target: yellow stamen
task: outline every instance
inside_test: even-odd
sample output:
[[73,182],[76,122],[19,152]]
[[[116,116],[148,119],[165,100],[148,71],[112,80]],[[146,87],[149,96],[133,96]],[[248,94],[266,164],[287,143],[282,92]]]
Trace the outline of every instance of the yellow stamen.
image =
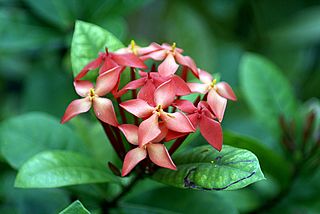
[[211,82],[210,87],[213,88],[214,88],[217,82],[217,80],[215,79]]
[[137,55],[138,53],[137,52],[136,45],[134,40],[131,40],[131,49],[133,53],[133,54]]
[[96,98],[96,95],[94,89],[95,88],[91,88],[89,91],[89,98],[91,102],[94,98],[95,96]]
[[154,112],[158,114],[158,116],[160,116],[162,111],[164,111],[162,109],[162,105],[160,104],[158,105],[157,105],[154,111]]
[[171,47],[172,48],[172,52],[174,52],[176,48],[176,43],[174,41]]

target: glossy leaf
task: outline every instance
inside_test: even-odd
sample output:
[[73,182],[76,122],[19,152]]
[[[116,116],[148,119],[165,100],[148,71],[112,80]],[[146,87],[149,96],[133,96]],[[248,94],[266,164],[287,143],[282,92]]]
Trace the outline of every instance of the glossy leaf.
[[2,122],[1,127],[0,134],[1,150],[4,157],[9,163],[13,167],[17,169],[27,160],[36,154],[43,151],[55,149],[79,151],[83,150],[83,145],[81,140],[73,132],[67,125],[61,125],[57,119],[45,113],[41,113],[33,112],[18,116]]
[[242,149],[240,149],[225,145],[220,153],[210,146],[205,145],[195,148],[179,154],[173,159],[177,167],[176,171],[164,169],[159,169],[153,176],[154,179],[166,184],[182,188],[187,188],[205,190],[233,190],[242,188],[250,184],[258,181],[264,179],[264,176],[260,168],[258,160],[254,154],[249,151]]
[[69,205],[69,206],[59,213],[60,214],[90,214],[90,213],[82,204],[78,199],[77,201],[76,201]]
[[291,170],[290,172],[291,167],[290,163],[281,156],[276,152],[272,150],[265,146],[257,140],[251,137],[246,136],[237,134],[230,132],[224,132],[223,138],[224,140],[224,144],[244,149],[248,149],[256,155],[260,161],[262,170],[267,173],[273,176],[279,182],[283,185],[287,184],[290,176]]
[[108,170],[106,167],[96,162],[89,158],[74,152],[60,151],[47,151],[37,155],[28,160],[20,169],[16,178],[15,185],[16,187],[25,188],[48,188],[72,185],[93,183],[114,182],[118,181],[114,177]]
[[287,79],[282,74],[280,70],[270,61],[258,55],[250,53],[246,53],[242,59],[240,65],[240,79],[241,87],[247,102],[256,115],[260,117],[265,124],[269,125],[271,129],[277,131],[278,129],[278,119],[280,115],[284,115],[286,118],[293,116],[296,108],[296,101],[294,97],[293,91]]
[[87,63],[98,57],[98,53],[105,50],[106,46],[109,51],[114,51],[124,46],[114,35],[100,27],[93,24],[88,23],[81,21],[77,21],[76,23],[71,46],[71,60],[73,71],[75,77]]

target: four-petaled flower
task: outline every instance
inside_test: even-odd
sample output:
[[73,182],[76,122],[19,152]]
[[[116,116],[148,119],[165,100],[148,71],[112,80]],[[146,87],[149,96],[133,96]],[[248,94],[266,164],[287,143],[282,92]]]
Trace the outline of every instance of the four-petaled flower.
[[[182,111],[188,114],[188,117],[192,123],[194,127],[199,127],[200,131],[202,135],[208,142],[212,146],[219,151],[222,149],[222,144],[223,140],[222,129],[220,123],[215,120],[216,118],[213,113],[212,113],[209,105],[204,101],[199,102],[196,108],[193,104],[193,103],[187,100],[178,100],[173,103],[173,105]],[[176,134],[177,136],[181,136],[181,134],[175,133],[170,134],[173,135]]]
[[132,53],[115,53],[109,52],[107,48],[105,53],[101,52],[100,52],[98,57],[92,61],[87,64],[79,73],[75,78],[75,80],[79,80],[85,76],[90,70],[92,70],[96,69],[100,67],[99,74],[102,74],[107,71],[116,67],[120,67],[122,69],[118,70],[120,73],[127,67],[146,69],[147,67],[139,57]]
[[164,139],[168,131],[166,127],[163,123],[160,123],[159,126],[160,133],[151,141],[143,145],[138,145],[138,141],[139,136],[138,131],[138,127],[134,125],[130,124],[124,124],[119,126],[119,128],[125,136],[127,138],[128,142],[134,145],[138,146],[127,153],[124,160],[122,171],[122,176],[126,175],[141,161],[147,157],[147,153],[152,162],[161,167],[168,168],[173,170],[177,169],[171,158],[166,148],[163,144],[159,143]]
[[235,101],[237,99],[232,89],[229,84],[225,82],[221,82],[217,83],[216,79],[213,79],[212,75],[205,71],[199,69],[199,78],[202,83],[203,81],[203,84],[199,83],[187,83],[192,92],[196,92],[204,94],[208,94],[207,99],[208,103],[215,115],[218,119],[221,122],[223,118],[227,102],[227,98],[228,99]]
[[92,105],[95,113],[98,119],[104,122],[113,126],[118,126],[118,122],[115,114],[112,102],[108,99],[103,97],[113,89],[119,77],[117,73],[117,67],[106,72],[98,77],[96,82],[96,86],[95,88],[91,82],[84,80],[78,80],[74,81],[74,86],[77,94],[84,98],[72,101],[67,108],[64,115],[61,120],[61,123],[65,123],[77,115],[86,112],[90,109]]
[[179,64],[189,68],[193,73],[197,77],[198,73],[196,65],[194,61],[188,56],[183,56],[182,54],[183,50],[179,48],[176,47],[176,43],[173,43],[172,47],[171,45],[165,43],[161,45],[160,45],[156,43],[153,43],[149,46],[151,46],[158,49],[148,54],[141,56],[142,61],[143,60],[152,59],[158,61],[160,61],[165,60],[159,65],[158,70],[160,75],[166,77],[164,76],[169,76],[175,73],[177,70],[179,66],[176,62],[180,63]]
[[174,100],[176,93],[175,87],[170,79],[162,84],[155,90],[154,95],[154,104],[156,105],[151,106],[145,101],[141,99],[134,99],[121,103],[120,106],[129,112],[140,118],[146,119],[140,124],[138,133],[139,137],[139,146],[142,146],[149,142],[153,140],[158,136],[160,132],[159,125],[159,118],[163,121],[165,126],[170,130],[178,132],[187,133],[194,132],[195,129],[188,118],[184,114],[180,112],[170,113],[165,112],[164,109],[168,108]]

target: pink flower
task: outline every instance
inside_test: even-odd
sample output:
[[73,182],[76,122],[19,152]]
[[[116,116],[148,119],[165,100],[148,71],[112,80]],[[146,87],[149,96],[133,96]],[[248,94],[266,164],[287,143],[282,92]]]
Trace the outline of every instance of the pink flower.
[[[222,149],[223,138],[222,129],[220,123],[216,121],[214,116],[210,110],[209,106],[206,102],[202,101],[198,103],[197,108],[193,105],[193,103],[187,100],[177,100],[172,104],[179,109],[186,113],[188,113],[188,117],[192,123],[194,127],[199,127],[200,131],[202,135],[208,142],[212,146],[219,151]],[[180,133],[169,133],[166,139],[172,138],[176,138],[184,135]]]
[[146,47],[141,47],[137,45],[136,44],[134,40],[131,40],[130,46],[129,44],[128,47],[119,49],[114,53],[121,54],[131,53],[137,56],[142,56],[154,51],[158,50],[159,48],[156,43],[153,43]]
[[116,117],[112,103],[108,98],[102,98],[114,88],[119,78],[118,71],[118,66],[108,71],[98,77],[96,83],[96,87],[94,87],[92,83],[88,81],[82,80],[78,80],[74,81],[74,86],[77,94],[84,98],[72,101],[67,108],[64,115],[61,120],[61,123],[65,123],[77,115],[81,113],[88,112],[93,104],[93,108],[96,115],[100,120],[113,126],[118,126],[118,122]]
[[137,56],[132,53],[116,53],[108,52],[108,51],[107,47],[105,53],[100,52],[98,58],[88,63],[80,72],[75,78],[75,80],[79,80],[85,76],[90,70],[92,70],[96,69],[100,67],[99,74],[102,74],[107,71],[114,68],[119,66],[123,68],[120,70],[120,74],[124,69],[126,67],[130,67],[137,68],[146,69],[147,67]]
[[155,90],[154,95],[154,105],[150,105],[145,101],[141,99],[134,99],[121,103],[120,106],[129,112],[140,118],[146,119],[140,124],[138,133],[139,139],[139,146],[142,146],[149,142],[153,140],[160,134],[159,123],[159,118],[163,121],[164,125],[170,130],[185,133],[194,132],[195,130],[189,119],[181,112],[169,113],[165,112],[164,109],[168,108],[174,100],[176,93],[175,85],[172,82],[172,80],[168,80],[162,84]]
[[142,60],[152,59],[158,61],[160,61],[165,60],[159,65],[158,70],[160,74],[160,75],[165,77],[174,74],[177,70],[179,66],[176,62],[177,62],[181,65],[188,67],[193,72],[195,76],[198,76],[198,71],[196,65],[192,59],[188,56],[183,56],[181,53],[184,51],[181,49],[176,47],[176,43],[175,43],[171,46],[165,43],[161,45],[161,46],[155,43],[152,43],[153,47],[158,49],[148,54],[144,55],[140,57]]
[[175,86],[176,92],[175,94],[178,96],[182,96],[187,95],[191,93],[191,91],[186,83],[183,79],[176,75],[172,75],[169,77],[161,77],[158,72],[144,72],[140,71],[139,73],[141,77],[141,78],[130,82],[126,85],[117,93],[117,97],[121,96],[129,90],[133,90],[141,87],[137,97],[138,99],[142,99],[146,101],[151,105],[155,105],[154,100],[154,95],[155,89],[163,83],[169,80],[173,80],[172,81]]
[[204,94],[208,94],[207,101],[212,110],[220,122],[222,121],[227,102],[227,98],[228,99],[235,101],[237,99],[232,89],[228,83],[224,82],[222,82],[216,83],[216,79],[213,79],[212,75],[205,71],[199,69],[199,78],[202,83],[203,81],[203,84],[199,83],[187,83],[192,92],[196,92]]
[[[171,158],[166,148],[163,144],[159,143],[166,135],[168,130],[164,124],[160,122],[159,127],[160,133],[151,141],[141,146],[136,147],[128,152],[125,157],[122,170],[122,176],[126,176],[136,165],[148,156],[152,162],[161,167],[168,168],[176,171],[176,167]],[[128,142],[134,145],[138,145],[139,132],[137,126],[129,124],[124,124],[119,126],[119,128],[125,136],[127,138]]]

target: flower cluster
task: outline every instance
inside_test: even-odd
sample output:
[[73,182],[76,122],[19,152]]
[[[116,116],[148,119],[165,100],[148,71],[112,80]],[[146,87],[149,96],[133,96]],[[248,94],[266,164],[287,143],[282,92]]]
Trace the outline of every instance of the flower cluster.
[[[72,101],[67,108],[60,123],[65,123],[80,113],[88,112],[92,105],[96,116],[104,126],[107,134],[116,151],[120,153],[117,144],[122,143],[119,129],[124,135],[133,148],[124,155],[118,155],[124,159],[122,172],[122,176],[126,175],[140,162],[148,157],[155,165],[175,170],[176,167],[170,156],[186,137],[190,133],[195,132],[198,127],[201,134],[214,148],[220,151],[222,147],[222,133],[221,124],[228,99],[236,101],[236,96],[229,85],[225,82],[217,82],[209,73],[198,68],[192,58],[182,55],[183,50],[174,45],[152,43],[147,47],[138,47],[133,40],[128,47],[120,49],[112,53],[107,50],[84,67],[74,80],[74,86],[77,94],[84,98]],[[120,89],[120,77],[126,72],[131,72],[131,81]],[[99,74],[94,84],[87,80],[83,80],[87,73],[99,70]],[[198,98],[193,102],[180,98],[191,93],[199,93]],[[134,124],[127,124],[127,119],[124,110],[131,113],[134,117]],[[121,116],[122,124],[117,119],[113,104],[118,105]],[[150,69],[144,64],[148,60],[159,61],[158,66],[153,65]],[[132,91],[132,99],[121,102],[121,98],[129,91]],[[178,145],[174,143],[168,152],[164,143],[176,139]],[[201,83],[188,82],[188,73],[199,79]],[[116,103],[105,97],[109,92],[116,99]],[[123,151],[125,146],[120,145]],[[140,78],[136,78],[139,73]]]

